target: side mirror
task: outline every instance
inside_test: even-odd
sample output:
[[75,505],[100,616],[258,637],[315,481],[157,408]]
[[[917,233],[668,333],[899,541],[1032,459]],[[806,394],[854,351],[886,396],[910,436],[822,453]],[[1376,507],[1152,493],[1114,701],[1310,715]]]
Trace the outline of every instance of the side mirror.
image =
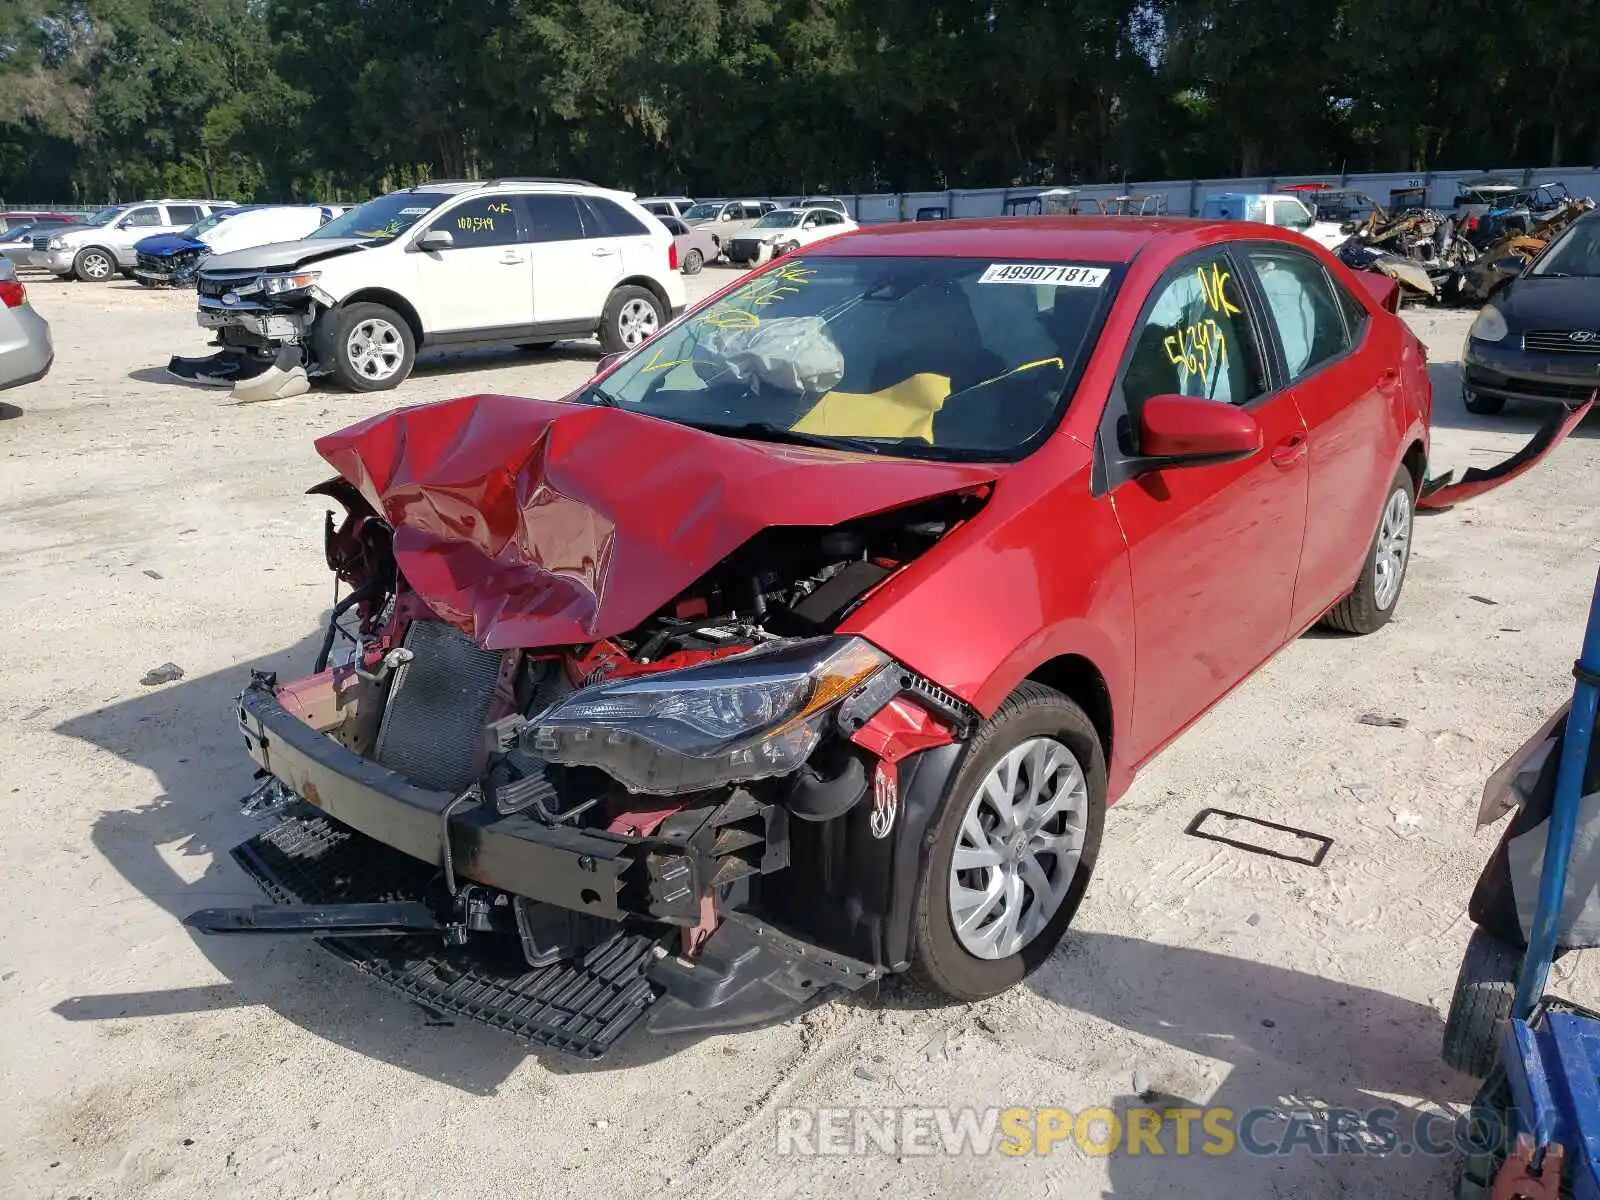
[[1131,464],[1137,473],[1169,468],[1221,464],[1249,457],[1262,448],[1263,438],[1261,429],[1253,414],[1231,404],[1200,397],[1166,394],[1146,399],[1139,413],[1139,454]]
[[1492,270],[1498,274],[1513,275],[1519,275],[1527,265],[1528,260],[1518,256],[1510,255],[1494,260],[1490,265]]
[[616,351],[601,356],[596,363],[594,375],[598,376],[608,370],[625,355],[628,351]]
[[441,229],[430,229],[422,234],[416,244],[417,249],[428,252],[442,251],[451,248],[454,243],[453,236],[450,231]]

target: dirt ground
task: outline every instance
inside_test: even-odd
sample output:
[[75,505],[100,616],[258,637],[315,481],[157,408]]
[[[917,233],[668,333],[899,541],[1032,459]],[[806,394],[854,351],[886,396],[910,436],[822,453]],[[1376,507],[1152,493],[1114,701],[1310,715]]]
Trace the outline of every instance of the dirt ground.
[[[636,1039],[595,1067],[536,1052],[484,1027],[443,1021],[366,981],[306,941],[191,938],[178,919],[195,908],[259,900],[226,851],[255,828],[235,811],[251,780],[229,705],[251,667],[308,670],[332,586],[321,557],[322,501],[301,494],[330,473],[312,450],[312,437],[391,406],[490,390],[556,397],[589,374],[598,349],[579,343],[545,355],[497,352],[424,365],[398,393],[365,398],[330,392],[241,408],[162,376],[168,354],[203,352],[191,296],[33,279],[29,289],[57,336],[56,369],[44,382],[0,396],[0,790],[10,831],[0,848],[6,920],[0,942],[0,1194],[22,1197],[351,1197],[838,1196],[845,1190],[913,1197],[1446,1197],[1454,1160],[1423,1155],[1090,1155],[1065,1141],[1051,1155],[779,1157],[779,1113],[790,1106],[1106,1106],[1124,1115],[1142,1093],[1230,1107],[1394,1107],[1404,1122],[1428,1105],[1462,1105],[1473,1087],[1439,1064],[1440,1025],[1468,930],[1464,901],[1496,834],[1472,830],[1481,781],[1566,693],[1600,547],[1595,428],[1582,429],[1539,471],[1466,508],[1418,519],[1412,568],[1396,622],[1371,639],[1305,636],[1171,747],[1110,814],[1096,881],[1065,945],[1026,985],[983,1005],[943,1008],[901,983],[767,1030],[694,1042]],[[1493,462],[1521,444],[1538,422],[1527,411],[1479,420],[1460,407],[1456,362],[1466,315],[1414,316],[1437,362],[1435,469]],[[1321,867],[1294,865],[1183,835],[1192,816],[1208,804],[1302,827],[1334,839]],[[182,681],[146,688],[139,678],[169,660],[183,667]],[[1403,729],[1358,723],[1364,713],[1406,718]],[[690,284],[694,295],[728,276],[712,270]]]

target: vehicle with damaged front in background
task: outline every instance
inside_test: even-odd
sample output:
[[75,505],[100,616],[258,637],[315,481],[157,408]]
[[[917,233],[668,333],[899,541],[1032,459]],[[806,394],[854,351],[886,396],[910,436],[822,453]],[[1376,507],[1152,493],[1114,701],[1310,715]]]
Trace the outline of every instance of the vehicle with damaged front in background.
[[327,563],[350,590],[335,606],[313,675],[290,683],[259,674],[238,699],[239,729],[262,778],[246,807],[278,821],[234,853],[276,904],[192,913],[186,923],[209,934],[310,933],[351,963],[440,1011],[459,1012],[577,1054],[600,1055],[636,1024],[661,1032],[736,1029],[906,970],[942,996],[966,1002],[1009,989],[1048,957],[1074,916],[1095,867],[1106,809],[1150,758],[1293,637],[1314,624],[1365,634],[1387,623],[1400,601],[1428,448],[1429,385],[1422,346],[1385,305],[1392,281],[1354,275],[1295,233],[1233,221],[998,219],[886,226],[838,236],[744,277],[638,347],[604,360],[591,382],[559,403],[486,395],[399,409],[318,441],[337,477],[312,489],[346,509],[326,530]]

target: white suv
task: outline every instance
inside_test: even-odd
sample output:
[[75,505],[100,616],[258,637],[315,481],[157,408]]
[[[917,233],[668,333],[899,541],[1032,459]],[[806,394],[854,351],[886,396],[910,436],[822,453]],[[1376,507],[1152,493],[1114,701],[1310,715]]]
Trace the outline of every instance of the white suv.
[[138,260],[133,246],[140,240],[156,234],[179,232],[218,211],[237,207],[233,202],[169,198],[107,207],[77,226],[59,229],[35,239],[27,262],[34,267],[46,269],[61,277],[74,277],[85,282],[104,282],[119,272],[132,273]]
[[637,346],[685,308],[685,293],[671,233],[628,194],[566,180],[501,179],[485,182],[434,182],[377,198],[326,224],[306,239],[211,256],[198,274],[199,324],[216,331],[224,351],[205,360],[175,359],[169,369],[186,379],[232,384],[239,399],[274,398],[306,391],[312,377],[327,375],[357,392],[392,389],[410,374],[417,350],[502,343],[544,347],[559,339],[597,335],[606,353]]

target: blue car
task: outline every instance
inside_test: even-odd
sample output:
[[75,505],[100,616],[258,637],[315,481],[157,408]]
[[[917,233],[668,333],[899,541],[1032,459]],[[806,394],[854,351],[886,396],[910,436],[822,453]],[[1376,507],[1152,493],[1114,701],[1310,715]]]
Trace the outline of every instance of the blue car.
[[147,287],[188,286],[193,284],[201,262],[211,253],[211,247],[198,237],[223,221],[257,206],[239,206],[220,210],[177,233],[152,235],[135,243],[136,264],[134,274],[140,284]]

